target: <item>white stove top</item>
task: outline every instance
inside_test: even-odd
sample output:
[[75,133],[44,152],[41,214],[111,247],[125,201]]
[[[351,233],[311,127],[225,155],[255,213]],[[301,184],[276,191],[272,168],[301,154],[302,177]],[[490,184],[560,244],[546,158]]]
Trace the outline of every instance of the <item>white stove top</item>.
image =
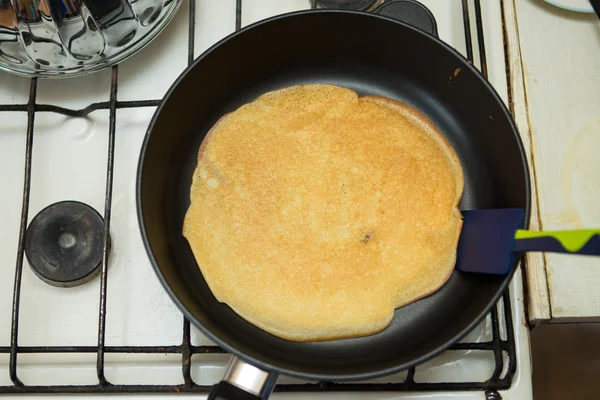
[[[155,107],[121,108],[117,109],[111,230],[112,245],[108,276],[106,346],[164,346],[181,344],[183,318],[160,285],[150,265],[140,237],[136,214],[134,184],[140,145]],[[58,201],[75,200],[89,204],[102,214],[104,209],[109,129],[109,111],[104,107],[85,118],[73,118],[50,112],[35,112],[35,119],[28,223],[43,208]],[[100,279],[95,279],[81,286],[67,289],[49,286],[34,275],[25,259],[23,267],[18,346],[97,346]],[[27,113],[22,111],[0,111],[0,277],[0,348],[10,347],[14,268],[17,253],[24,177]],[[118,67],[118,101],[159,100],[188,63],[188,26],[190,4],[186,1],[170,25],[154,42]],[[17,375],[27,385],[93,385],[98,383],[96,372],[96,354],[34,354],[19,354]],[[183,384],[180,354],[108,354],[106,358],[106,377],[112,384]],[[90,76],[66,80],[39,80],[36,103],[80,110],[93,103],[108,102],[111,83],[111,69]],[[484,381],[492,375],[495,360],[491,351],[448,351],[416,369],[415,382],[445,382]],[[531,399],[531,372],[529,354],[529,336],[523,313],[523,291],[520,270],[509,287],[515,336],[517,370],[511,389],[500,392],[503,399]],[[195,57],[236,28],[236,0],[195,0]],[[505,64],[500,1],[481,1],[489,79],[506,102],[508,97]],[[461,0],[421,0],[435,14],[440,38],[465,54],[466,49]],[[274,394],[273,398],[418,399],[485,399],[484,392],[442,392],[431,393],[406,392]],[[310,8],[310,0],[242,0],[242,26],[276,14]],[[213,384],[221,378],[229,355],[193,355],[191,373],[197,384]],[[29,98],[30,80],[0,72],[0,104],[26,104]],[[489,341],[493,336],[490,316],[464,340]],[[13,385],[9,377],[9,355],[0,353],[0,387]],[[192,327],[192,345],[212,344]],[[406,372],[380,379],[375,382],[392,382],[404,379]],[[471,34],[476,38],[475,13],[471,3]],[[279,383],[299,382],[282,376]]]

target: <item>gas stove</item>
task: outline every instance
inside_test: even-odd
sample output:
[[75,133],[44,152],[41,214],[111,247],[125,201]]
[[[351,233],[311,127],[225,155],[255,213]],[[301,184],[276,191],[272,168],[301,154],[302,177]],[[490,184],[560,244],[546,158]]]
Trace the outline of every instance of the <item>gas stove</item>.
[[[139,233],[135,202],[135,176],[141,143],[151,118],[163,95],[183,69],[211,45],[238,29],[273,15],[319,7],[346,7],[369,11],[393,1],[226,0],[187,0],[166,30],[142,51],[114,68],[83,77],[64,80],[31,80],[0,72],[0,185],[3,189],[0,199],[0,265],[0,393],[13,394],[43,393],[49,395],[88,393],[174,396],[180,393],[196,393],[204,398],[212,385],[221,379],[230,356],[213,344],[185,320],[165,292],[151,268]],[[524,318],[522,277],[519,269],[495,310],[463,340],[441,355],[408,371],[374,380],[349,383],[307,382],[281,376],[273,398],[371,399],[392,398],[421,399],[528,399],[532,397],[528,330]],[[465,55],[489,79],[505,102],[509,103],[505,60],[501,1],[464,0],[422,0],[435,16],[439,37]],[[61,277],[36,265],[36,228],[43,231],[65,211],[64,206],[87,211],[97,226],[96,253],[87,255],[87,272]],[[77,246],[78,235],[61,235],[60,246]]]

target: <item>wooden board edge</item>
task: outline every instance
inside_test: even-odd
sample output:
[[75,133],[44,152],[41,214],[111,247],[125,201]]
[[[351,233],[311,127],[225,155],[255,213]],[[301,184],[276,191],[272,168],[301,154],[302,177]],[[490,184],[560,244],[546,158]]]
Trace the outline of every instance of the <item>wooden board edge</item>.
[[[532,190],[532,204],[530,224],[530,230],[541,230],[538,198],[537,182],[535,166],[535,157],[533,153],[532,137],[528,112],[527,96],[522,63],[516,0],[500,0],[502,5],[504,38],[509,96],[509,107],[521,136],[529,165]],[[525,258],[525,265],[523,269],[525,275],[528,319],[530,326],[535,326],[549,321],[552,316],[548,284],[546,272],[546,260],[542,253],[528,253]]]

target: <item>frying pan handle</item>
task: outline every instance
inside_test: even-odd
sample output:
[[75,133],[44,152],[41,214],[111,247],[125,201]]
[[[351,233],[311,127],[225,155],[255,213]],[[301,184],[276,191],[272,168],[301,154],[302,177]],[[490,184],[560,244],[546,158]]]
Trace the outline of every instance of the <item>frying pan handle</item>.
[[392,0],[385,2],[374,11],[374,13],[390,17],[420,29],[439,39],[436,21],[431,11],[426,6],[415,0]]
[[268,398],[275,386],[278,374],[262,370],[235,357],[233,357],[228,367],[223,380],[213,388],[207,400],[263,400]]

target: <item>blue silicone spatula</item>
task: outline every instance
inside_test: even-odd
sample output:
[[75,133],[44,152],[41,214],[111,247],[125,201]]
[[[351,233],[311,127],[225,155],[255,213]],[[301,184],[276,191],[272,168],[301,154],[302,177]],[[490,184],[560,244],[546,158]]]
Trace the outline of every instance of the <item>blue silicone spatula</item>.
[[515,257],[521,252],[551,252],[586,255],[600,255],[600,229],[545,232],[538,232],[522,230],[525,213],[523,209],[515,208],[495,209],[462,211],[463,219],[463,226],[458,244],[456,268],[464,272],[468,272],[503,275],[509,272]]

